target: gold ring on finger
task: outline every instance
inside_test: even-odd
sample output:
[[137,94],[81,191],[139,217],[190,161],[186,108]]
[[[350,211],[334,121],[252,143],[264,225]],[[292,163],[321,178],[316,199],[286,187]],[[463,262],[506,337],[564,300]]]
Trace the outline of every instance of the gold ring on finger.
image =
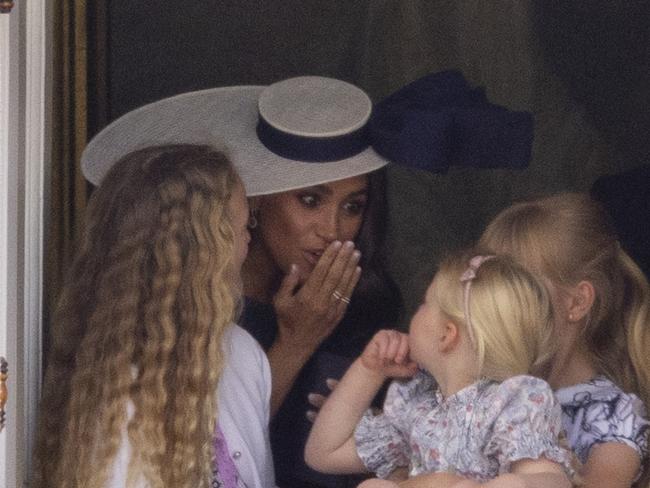
[[339,300],[344,300],[345,298],[338,290],[334,290],[332,294],[332,295],[335,299],[341,301]]

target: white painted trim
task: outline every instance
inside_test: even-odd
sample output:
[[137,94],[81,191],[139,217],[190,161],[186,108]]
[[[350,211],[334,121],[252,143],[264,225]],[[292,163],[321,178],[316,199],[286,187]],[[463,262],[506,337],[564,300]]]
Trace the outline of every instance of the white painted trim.
[[[9,24],[10,20],[8,15],[0,15],[0,355],[8,358],[7,296],[2,290],[7,290],[8,283],[8,254],[7,250],[8,232],[8,203],[7,199],[9,179],[7,174],[9,157],[8,152],[8,136],[7,129],[9,125],[8,105],[9,77],[9,58],[8,54],[10,31]],[[7,426],[4,432],[0,434],[0,463],[4,463],[0,472],[0,486],[7,487],[7,440],[9,435]]]
[[46,168],[51,166],[51,89],[52,71],[51,54],[52,39],[51,2],[27,2],[26,45],[25,144],[25,189],[24,322],[24,363],[25,390],[24,415],[27,420],[25,433],[26,439],[25,465],[27,474],[31,472],[33,444],[36,432],[38,406],[40,402],[42,361],[42,341],[44,302],[43,283],[44,279],[45,231],[45,196]]
[[18,334],[23,322],[19,315],[19,293],[21,289],[18,273],[19,252],[18,241],[19,231],[22,227],[19,204],[20,186],[19,169],[22,164],[21,145],[21,97],[22,77],[20,64],[22,19],[22,9],[18,2],[10,14],[0,14],[0,214],[0,353],[6,357],[9,364],[9,374],[7,383],[9,394],[6,410],[6,426],[0,437],[0,486],[8,488],[17,486],[22,478],[22,469],[19,452],[24,451],[22,440],[23,423],[19,411],[23,384],[21,378],[22,368],[17,366],[18,358],[22,356],[18,346],[19,342]]
[[7,408],[7,427],[0,437],[0,487],[15,488],[27,486],[31,465],[31,455],[35,433],[41,381],[43,309],[43,275],[45,222],[51,153],[52,7],[50,1],[17,2],[11,14],[0,14],[0,354],[8,357],[10,370],[9,379],[10,396]]

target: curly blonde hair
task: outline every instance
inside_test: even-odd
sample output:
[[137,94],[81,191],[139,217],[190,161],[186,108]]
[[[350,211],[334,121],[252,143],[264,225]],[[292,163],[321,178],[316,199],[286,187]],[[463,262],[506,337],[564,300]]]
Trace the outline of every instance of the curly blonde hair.
[[434,289],[435,297],[441,311],[456,324],[466,329],[472,328],[468,335],[477,354],[478,376],[499,381],[521,374],[539,374],[547,369],[554,346],[552,335],[553,313],[547,289],[530,273],[508,256],[493,256],[483,262],[476,270],[470,286],[468,303],[470,319],[468,323],[465,311],[465,290],[460,278],[468,268],[472,256],[477,255],[477,250],[452,255],[443,261],[435,277],[436,285]]
[[105,487],[119,446],[126,435],[131,446],[128,485],[144,479],[150,487],[209,487],[216,417],[216,389],[222,368],[221,342],[224,331],[236,317],[241,292],[232,284],[234,248],[228,201],[239,180],[227,158],[208,146],[172,145],[147,148],[129,154],[114,166],[93,194],[86,213],[85,233],[54,316],[41,411],[34,487]]

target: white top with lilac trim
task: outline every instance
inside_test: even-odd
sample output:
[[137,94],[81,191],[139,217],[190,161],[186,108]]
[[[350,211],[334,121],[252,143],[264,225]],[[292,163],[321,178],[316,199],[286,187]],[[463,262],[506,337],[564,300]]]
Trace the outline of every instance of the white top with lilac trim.
[[[273,467],[270,448],[268,428],[270,413],[271,376],[267,357],[255,339],[239,326],[234,325],[225,333],[223,345],[226,361],[218,388],[218,422],[223,432],[240,476],[240,480],[249,488],[269,488],[275,486]],[[123,488],[126,484],[127,471],[131,452],[125,425],[121,445],[114,462],[107,488]],[[139,488],[147,487],[143,480],[135,484]],[[129,405],[129,417],[133,416],[133,406]]]

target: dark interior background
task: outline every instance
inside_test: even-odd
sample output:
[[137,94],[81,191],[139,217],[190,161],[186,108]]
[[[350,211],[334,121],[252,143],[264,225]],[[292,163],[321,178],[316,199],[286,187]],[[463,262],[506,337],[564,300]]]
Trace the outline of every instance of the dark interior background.
[[390,232],[389,237],[390,270],[404,293],[407,315],[419,301],[442,253],[476,238],[492,215],[514,200],[564,190],[589,190],[599,177],[632,171],[633,176],[607,177],[599,183],[599,197],[618,210],[623,238],[638,260],[648,260],[648,164],[650,160],[650,9],[648,1],[474,0],[186,0],[180,2],[110,0],[101,8],[90,9],[90,25],[106,40],[91,47],[91,86],[89,127],[92,133],[130,109],[180,92],[218,86],[241,84],[268,84],[290,76],[307,74],[331,76],[350,81],[365,89],[375,101],[425,73],[458,68],[472,84],[486,87],[490,100],[516,110],[530,110],[535,116],[535,139],[531,164],[526,171],[454,169],[443,175],[416,174],[391,166],[389,173]]

